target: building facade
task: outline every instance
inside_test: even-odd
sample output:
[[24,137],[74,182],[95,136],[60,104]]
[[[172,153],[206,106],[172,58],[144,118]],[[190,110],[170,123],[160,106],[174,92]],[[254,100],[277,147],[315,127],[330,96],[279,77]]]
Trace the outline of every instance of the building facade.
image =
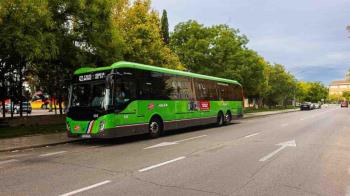
[[333,95],[342,96],[343,94],[343,92],[350,92],[350,80],[342,80],[340,81],[334,81],[330,84],[329,89],[329,95]]
[[346,75],[345,80],[333,81],[329,86],[329,95],[332,96],[342,96],[344,92],[350,92],[350,69],[349,71]]

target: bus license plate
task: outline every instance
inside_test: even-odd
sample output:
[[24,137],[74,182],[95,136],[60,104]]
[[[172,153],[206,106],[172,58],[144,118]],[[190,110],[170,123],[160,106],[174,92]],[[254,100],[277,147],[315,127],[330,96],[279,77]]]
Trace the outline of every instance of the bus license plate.
[[83,138],[91,138],[91,135],[85,134],[80,136]]

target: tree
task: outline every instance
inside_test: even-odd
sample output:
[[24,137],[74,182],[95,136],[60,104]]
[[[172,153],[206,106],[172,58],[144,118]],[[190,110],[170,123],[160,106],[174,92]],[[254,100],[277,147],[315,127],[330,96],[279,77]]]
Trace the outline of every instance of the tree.
[[319,102],[323,99],[326,100],[328,96],[328,88],[324,86],[321,82],[312,82],[308,85],[310,85],[306,98],[308,101],[313,102]]
[[163,11],[161,19],[161,33],[163,40],[166,45],[169,45],[169,38],[170,40],[169,35],[169,26],[167,12],[168,11],[164,10]]
[[118,9],[123,11],[114,17],[115,28],[121,30],[126,43],[125,46],[124,60],[130,61],[176,69],[184,69],[178,58],[163,42],[160,27],[160,20],[158,15],[155,11],[151,10],[151,4],[150,0],[135,0],[132,6],[128,6],[124,9]]
[[288,100],[292,100],[293,99],[297,89],[297,82],[293,75],[287,72],[286,71],[283,65],[279,64],[273,64],[275,65],[270,65],[267,72],[268,76],[268,80],[269,90],[267,93],[266,98],[266,102],[269,107],[274,106],[279,104],[282,105],[286,106],[288,104]]
[[49,0],[48,10],[52,15],[53,21],[53,27],[52,31],[56,40],[57,54],[54,58],[37,62],[31,66],[30,73],[32,78],[37,78],[36,86],[40,89],[46,92],[58,101],[60,114],[62,114],[62,101],[67,99],[67,88],[69,81],[73,74],[74,70],[82,66],[106,66],[123,59],[124,49],[124,41],[120,31],[114,27],[113,20],[114,9],[127,1],[101,0],[96,1],[78,0]]
[[[318,82],[302,82],[302,81],[298,83],[298,90],[297,96],[298,96],[300,101],[303,102],[305,101],[310,102],[320,102],[322,99],[325,100],[328,98],[328,88],[325,87],[322,83]],[[333,96],[334,99],[337,99],[337,96]]]
[[342,96],[344,96],[342,97],[348,101],[350,100],[350,93],[348,90],[347,92],[343,92]]
[[1,46],[0,57],[3,65],[8,66],[10,75],[9,78],[13,80],[9,82],[13,84],[11,89],[12,99],[18,98],[20,102],[20,114],[22,117],[22,106],[21,102],[24,100],[23,95],[23,84],[28,66],[36,62],[44,59],[46,60],[54,58],[57,54],[57,50],[54,33],[52,33],[53,26],[51,13],[48,10],[48,1],[32,1],[10,0],[8,1],[1,1],[0,6],[0,48]]
[[238,30],[230,28],[226,25],[215,25],[210,27],[206,27],[198,22],[189,20],[190,21],[176,25],[174,32],[171,34],[170,45],[187,69],[192,72],[226,78],[239,81],[243,86],[246,98],[259,98],[265,93],[266,85],[266,79],[264,74],[265,70],[266,61],[254,51],[247,49],[246,44],[249,42],[245,35],[240,35]]

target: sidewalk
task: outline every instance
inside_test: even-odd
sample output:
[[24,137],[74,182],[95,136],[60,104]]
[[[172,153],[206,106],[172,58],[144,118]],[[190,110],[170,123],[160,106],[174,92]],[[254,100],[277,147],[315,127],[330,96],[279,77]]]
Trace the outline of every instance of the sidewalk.
[[0,152],[9,151],[19,150],[38,147],[43,147],[49,145],[54,145],[68,143],[73,142],[78,140],[80,139],[71,139],[67,138],[67,134],[64,132],[65,133],[46,134],[42,135],[38,135],[22,137],[13,138],[5,139],[0,139]]
[[[54,134],[37,135],[31,136],[14,138],[6,139],[0,139],[0,152],[18,150],[38,147],[42,147],[44,146],[61,144],[73,142],[81,139],[68,139],[66,133],[56,133]],[[245,114],[244,118],[251,118],[260,117],[278,114],[292,112],[299,111],[299,109],[290,109],[291,110],[261,112]]]
[[298,108],[296,109],[290,109],[284,110],[272,111],[260,112],[248,113],[244,115],[244,118],[249,118],[260,117],[272,115],[284,113],[286,113],[300,111],[300,109]]

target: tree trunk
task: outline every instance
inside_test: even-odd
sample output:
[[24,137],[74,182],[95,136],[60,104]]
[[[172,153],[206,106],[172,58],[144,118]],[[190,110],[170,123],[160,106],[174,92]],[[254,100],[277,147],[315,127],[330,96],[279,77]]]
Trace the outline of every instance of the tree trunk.
[[19,114],[20,112],[20,117],[23,117],[23,107],[22,103],[23,99],[23,74],[22,70],[24,67],[24,65],[20,64],[21,65],[18,70],[19,72],[19,98],[20,109]]
[[62,103],[62,98],[61,93],[58,97],[59,108],[59,112],[61,116],[63,114]]
[[12,98],[10,102],[10,106],[11,118],[15,117],[14,116],[14,104],[12,100]]
[[2,115],[4,119],[6,117],[5,104],[5,100],[7,99],[3,99],[2,102]]
[[56,114],[57,116],[57,111],[56,102],[56,98],[55,98],[53,103],[54,105],[55,116]]

